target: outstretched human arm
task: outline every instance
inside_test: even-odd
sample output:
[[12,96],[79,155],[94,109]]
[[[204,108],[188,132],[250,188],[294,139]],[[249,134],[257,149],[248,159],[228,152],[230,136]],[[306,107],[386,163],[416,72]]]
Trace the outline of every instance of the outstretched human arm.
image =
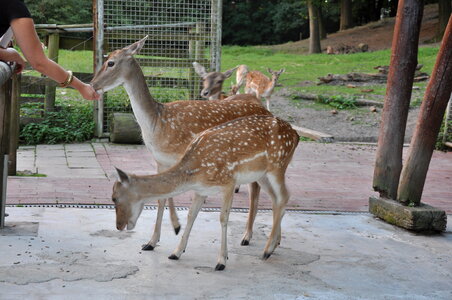
[[[43,50],[35,29],[33,20],[30,18],[18,18],[12,20],[10,23],[14,33],[15,39],[25,57],[29,62],[33,68],[39,72],[60,83],[62,83],[66,81],[68,77],[68,73],[60,66],[49,58],[47,58]],[[99,96],[91,86],[82,82],[78,79],[75,76],[70,86],[78,90],[83,97],[88,100],[95,100],[99,99]]]

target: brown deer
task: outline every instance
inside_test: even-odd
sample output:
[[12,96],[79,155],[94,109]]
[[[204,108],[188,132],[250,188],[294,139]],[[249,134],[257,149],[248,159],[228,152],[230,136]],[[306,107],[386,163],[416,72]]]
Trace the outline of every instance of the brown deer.
[[231,76],[237,67],[231,69],[224,72],[207,72],[204,66],[203,66],[197,62],[193,62],[193,66],[197,74],[202,78],[203,88],[201,91],[200,96],[207,99],[212,100],[221,100],[225,98],[222,92],[222,87],[225,80]]
[[268,193],[272,200],[273,214],[273,226],[264,250],[263,259],[269,258],[281,240],[281,222],[289,196],[285,182],[285,173],[289,163],[298,144],[299,137],[296,131],[286,122],[272,116],[246,116],[209,129],[198,135],[188,147],[177,164],[163,172],[156,175],[139,176],[127,174],[118,169],[119,179],[114,184],[112,197],[116,211],[116,226],[118,230],[133,229],[146,201],[150,201],[175,196],[191,190],[196,192],[188,214],[187,224],[180,242],[178,246],[168,258],[178,260],[186,248],[192,226],[206,197],[213,195],[222,195],[223,200],[220,217],[221,229],[221,248],[215,270],[223,270],[226,264],[227,256],[227,227],[229,215],[231,209],[235,185],[256,182]]
[[211,100],[245,100],[254,102],[261,105],[261,101],[254,95],[250,94],[245,94],[237,95],[234,91],[235,85],[231,89],[231,95],[228,95],[221,91],[225,80],[231,76],[232,74],[239,66],[224,72],[207,72],[204,66],[196,62],[193,62],[193,66],[196,72],[202,79],[203,88],[200,93],[201,97]]
[[[143,141],[156,160],[158,172],[162,172],[175,164],[180,158],[187,147],[196,135],[207,129],[222,123],[241,117],[249,115],[270,115],[268,111],[260,105],[245,100],[227,101],[178,101],[164,104],[156,102],[150,93],[140,66],[133,56],[141,50],[147,37],[141,40],[129,46],[111,53],[102,67],[96,74],[91,83],[96,91],[105,92],[121,85],[124,86],[130,98],[132,108],[142,132]],[[252,235],[252,229],[258,203],[259,187],[257,183],[252,183],[250,187],[250,208],[247,228],[243,237],[242,245],[248,245]],[[166,199],[161,198],[158,202],[158,209],[157,218],[153,234],[149,242],[143,246],[143,250],[153,250],[160,238],[162,218]],[[172,197],[168,201],[172,223],[176,233],[180,231],[180,226]]]
[[278,80],[280,75],[286,70],[282,69],[278,71],[274,71],[269,68],[266,70],[272,75],[271,79],[266,76],[260,71],[248,71],[247,65],[241,65],[237,67],[237,71],[236,75],[237,82],[235,86],[233,86],[233,92],[238,92],[241,86],[245,83],[245,93],[250,94],[254,94],[259,99],[264,98],[266,101],[266,106],[269,111],[270,109],[270,99],[273,92],[275,86]]

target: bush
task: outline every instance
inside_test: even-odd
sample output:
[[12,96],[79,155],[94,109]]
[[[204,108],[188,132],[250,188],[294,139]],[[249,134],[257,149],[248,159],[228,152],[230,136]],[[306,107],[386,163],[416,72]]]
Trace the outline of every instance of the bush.
[[39,144],[52,144],[61,143],[82,142],[93,138],[94,131],[93,110],[92,105],[88,103],[82,103],[84,104],[57,106],[56,108],[56,112],[50,112],[46,113],[42,122],[38,123],[30,123],[26,125],[21,129],[20,136],[21,142],[28,145]]
[[316,101],[323,104],[326,104],[337,109],[351,109],[356,108],[356,98],[352,96],[351,97],[339,95],[337,96],[326,97],[326,96],[319,95]]

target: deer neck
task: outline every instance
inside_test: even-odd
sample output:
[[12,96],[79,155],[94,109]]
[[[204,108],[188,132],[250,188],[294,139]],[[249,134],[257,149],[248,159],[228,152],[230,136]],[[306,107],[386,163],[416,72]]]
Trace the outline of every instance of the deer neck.
[[151,129],[156,123],[163,107],[163,105],[155,101],[150,93],[146,83],[144,75],[136,60],[131,61],[131,71],[129,74],[128,78],[124,83],[124,87],[130,99],[132,108],[136,118],[142,130]]
[[154,200],[168,198],[175,196],[190,190],[190,174],[184,171],[179,169],[171,168],[171,169],[155,175],[141,176],[137,177],[134,184],[136,192],[144,199]]
[[273,90],[276,84],[277,79],[272,78],[270,82],[268,84],[263,94],[263,96],[267,96],[272,93]]

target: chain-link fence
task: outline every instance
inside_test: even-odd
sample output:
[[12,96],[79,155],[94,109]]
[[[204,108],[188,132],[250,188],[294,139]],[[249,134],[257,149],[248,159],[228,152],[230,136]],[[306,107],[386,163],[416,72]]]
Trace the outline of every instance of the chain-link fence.
[[[210,70],[219,70],[221,29],[221,10],[222,0],[158,0],[154,1],[144,0],[95,0],[97,4],[98,23],[104,26],[98,26],[97,38],[104,36],[103,47],[98,47],[97,52],[102,51],[102,55],[129,45],[147,35],[149,36],[144,47],[137,58],[146,77],[151,94],[159,102],[199,98],[200,80],[193,70],[192,62],[197,61]],[[116,89],[105,96],[103,107],[98,108],[102,115],[97,118],[102,121],[102,133],[108,132],[110,116],[115,111],[127,111],[131,109],[125,91],[120,89]]]

